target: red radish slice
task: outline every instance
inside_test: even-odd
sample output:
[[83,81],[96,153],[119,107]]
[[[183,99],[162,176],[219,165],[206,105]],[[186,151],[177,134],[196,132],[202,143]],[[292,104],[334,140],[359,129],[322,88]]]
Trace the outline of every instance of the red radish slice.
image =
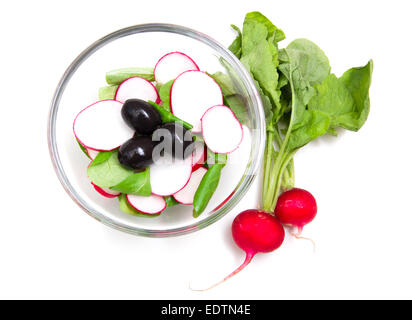
[[202,131],[205,142],[209,149],[216,153],[220,153],[225,154],[230,153],[237,149],[242,141],[243,137],[243,128],[233,112],[227,106],[219,105],[211,108],[206,111],[201,120]]
[[86,148],[85,148],[88,155],[91,160],[94,160],[98,154],[100,152],[95,150],[94,150]]
[[142,213],[149,214],[149,215],[156,214],[157,214],[163,211],[166,207],[166,202],[163,197],[157,196],[156,195],[144,196],[133,195],[127,194],[126,197],[130,205],[135,209]]
[[204,143],[200,141],[196,141],[195,143],[195,147],[193,153],[193,164],[192,171],[196,171],[198,169],[203,166],[206,161],[207,155],[207,148],[204,144]]
[[186,71],[195,70],[200,70],[196,63],[190,57],[185,54],[181,52],[170,52],[159,59],[154,69],[154,73],[155,81],[160,84],[163,84],[171,80],[175,79],[181,74]]
[[122,118],[121,111],[122,103],[114,100],[102,100],[91,105],[82,110],[75,118],[73,126],[74,134],[79,141],[85,148],[97,151],[109,151],[117,148],[128,139],[133,136],[133,129],[129,128]]
[[171,88],[170,99],[171,110],[173,114],[193,125],[192,132],[201,132],[201,125],[200,120],[203,114],[211,107],[217,105],[221,105],[223,102],[223,96],[220,88],[213,78],[212,78],[204,72],[198,71],[186,71],[176,78]]
[[147,80],[143,78],[139,77],[134,77],[127,79],[120,84],[116,91],[115,100],[119,101],[123,103],[129,99],[140,99],[146,101],[153,101],[159,104],[160,99],[157,91],[153,84]]
[[109,198],[113,198],[118,197],[121,193],[110,189],[108,188],[102,188],[96,185],[93,182],[91,183],[96,191],[103,196]]
[[174,159],[169,155],[165,155],[150,166],[150,178],[152,193],[159,196],[170,196],[183,189],[190,179],[192,171],[192,156],[188,157],[184,160],[180,159]]
[[189,205],[193,204],[194,196],[197,190],[204,175],[206,174],[207,170],[207,169],[202,167],[197,170],[193,172],[189,181],[185,187],[181,190],[172,196],[177,200],[175,201],[177,201],[182,204]]

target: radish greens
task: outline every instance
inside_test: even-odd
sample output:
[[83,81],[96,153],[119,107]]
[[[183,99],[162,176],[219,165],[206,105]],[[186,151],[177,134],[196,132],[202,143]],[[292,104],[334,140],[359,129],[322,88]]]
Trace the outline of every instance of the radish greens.
[[349,69],[339,78],[332,73],[327,56],[316,44],[306,39],[293,40],[286,48],[279,49],[278,44],[286,35],[259,12],[251,12],[246,15],[242,30],[232,25],[238,35],[229,48],[246,67],[254,79],[262,100],[266,118],[267,136],[264,159],[264,169],[262,209],[273,213],[280,191],[294,188],[294,170],[293,155],[302,147],[311,141],[325,134],[337,135],[336,127],[340,127],[348,130],[357,131],[362,127],[368,117],[370,105],[369,92],[373,67],[372,59],[363,67]]

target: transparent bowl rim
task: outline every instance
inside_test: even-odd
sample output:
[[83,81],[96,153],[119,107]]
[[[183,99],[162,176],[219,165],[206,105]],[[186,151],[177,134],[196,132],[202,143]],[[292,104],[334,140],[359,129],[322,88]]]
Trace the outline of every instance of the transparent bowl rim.
[[[52,163],[59,180],[66,192],[81,209],[91,216],[109,227],[131,234],[150,237],[166,237],[187,234],[205,228],[220,219],[232,209],[241,199],[250,187],[257,174],[264,150],[266,127],[264,113],[260,96],[250,75],[240,61],[225,47],[207,35],[192,29],[178,25],[157,23],[134,25],[111,33],[96,41],[83,51],[77,57],[69,66],[64,73],[58,84],[53,97],[49,113],[47,134],[49,151]],[[63,168],[59,155],[56,140],[56,120],[61,98],[67,84],[80,65],[99,49],[107,44],[120,38],[139,33],[162,32],[179,34],[199,41],[212,48],[228,61],[243,81],[252,101],[252,106],[256,115],[258,133],[257,138],[254,142],[257,150],[247,171],[228,200],[204,220],[182,227],[164,230],[139,228],[115,221],[91,207],[86,200],[81,197],[70,182]]]

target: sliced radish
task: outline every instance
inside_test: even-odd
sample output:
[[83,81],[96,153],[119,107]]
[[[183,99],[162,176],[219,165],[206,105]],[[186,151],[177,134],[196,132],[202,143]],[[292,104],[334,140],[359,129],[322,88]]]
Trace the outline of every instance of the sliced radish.
[[181,190],[189,181],[192,171],[192,158],[191,156],[184,159],[174,159],[169,155],[165,155],[156,161],[150,167],[150,178],[152,193],[159,196],[170,196]]
[[140,99],[146,101],[152,101],[158,103],[160,102],[160,98],[156,89],[152,83],[145,79],[140,77],[133,77],[128,79],[127,79],[121,83],[117,89],[115,96],[115,100],[119,101],[123,103],[127,100],[132,98],[136,99]]
[[193,153],[193,162],[192,171],[196,171],[196,170],[204,165],[206,161],[207,155],[207,148],[204,143],[200,141],[196,141],[194,145],[195,145]]
[[201,120],[202,133],[206,144],[213,152],[225,154],[230,153],[237,149],[242,141],[243,137],[243,128],[233,112],[227,106],[221,105],[217,105],[207,110]]
[[75,118],[73,126],[74,134],[79,141],[85,148],[97,151],[108,151],[116,149],[124,142],[132,137],[134,133],[132,129],[128,127],[122,118],[121,111],[122,103],[114,100],[102,100],[91,105],[82,110]]
[[185,54],[181,52],[170,52],[159,59],[154,69],[154,73],[155,81],[159,84],[163,84],[171,80],[175,79],[181,74],[186,71],[195,70],[199,71],[199,68],[195,62],[190,57]]
[[166,202],[163,197],[157,196],[156,195],[144,196],[133,195],[127,194],[126,197],[129,203],[133,208],[142,213],[149,214],[157,214],[163,211],[166,207]]
[[108,188],[102,188],[96,185],[92,182],[91,183],[96,191],[103,196],[109,198],[113,198],[118,197],[121,193],[110,189]]
[[88,155],[91,160],[94,160],[98,154],[100,152],[95,150],[94,150],[86,148],[85,148]]
[[189,181],[185,187],[181,190],[172,196],[178,201],[178,202],[184,204],[189,205],[193,204],[194,196],[200,184],[200,183],[207,171],[207,169],[203,167],[202,167],[197,170],[193,172]]
[[186,71],[176,78],[171,88],[170,99],[171,112],[178,117],[186,121],[194,126],[191,132],[201,132],[201,126],[200,119],[207,109],[215,105],[221,105],[223,102],[223,96],[220,88],[213,78],[212,78],[204,72],[198,71]]

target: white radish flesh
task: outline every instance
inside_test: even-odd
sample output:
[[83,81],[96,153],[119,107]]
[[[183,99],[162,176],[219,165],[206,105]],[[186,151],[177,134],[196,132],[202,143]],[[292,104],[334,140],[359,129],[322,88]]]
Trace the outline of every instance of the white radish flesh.
[[207,109],[215,105],[221,105],[223,102],[223,98],[221,90],[215,80],[205,73],[200,71],[188,71],[183,73],[174,81],[171,89],[170,100],[171,110],[174,115],[193,125],[192,132],[201,132],[201,126],[200,119]]
[[119,101],[123,103],[129,99],[140,99],[146,101],[152,101],[157,103],[161,102],[157,91],[153,84],[147,80],[143,78],[137,77],[132,77],[122,82],[119,86],[116,92],[115,96],[115,100]]
[[163,197],[158,196],[154,195],[146,196],[133,195],[127,194],[126,197],[129,203],[133,208],[142,213],[151,215],[152,214],[157,214],[163,211],[166,207],[166,202]]
[[170,196],[181,190],[189,181],[192,171],[192,158],[191,156],[184,159],[174,159],[169,155],[165,155],[150,166],[150,178],[152,193],[159,196]]
[[242,141],[243,137],[243,127],[234,114],[231,109],[223,105],[215,106],[207,110],[201,119],[202,131],[204,140],[209,149],[216,153],[220,153],[225,154],[230,153],[237,149]]
[[193,144],[195,145],[193,153],[193,166],[192,171],[196,171],[198,168],[202,167],[206,160],[206,156],[207,152],[205,144],[201,141],[197,141]]
[[95,103],[82,110],[75,118],[73,126],[74,133],[79,142],[86,148],[98,151],[108,151],[116,149],[124,142],[132,137],[134,132],[131,128],[129,128],[122,118],[121,113],[122,103],[114,100],[104,100]]
[[159,84],[163,84],[171,80],[175,79],[181,74],[186,71],[195,70],[199,70],[198,66],[190,57],[183,53],[179,52],[170,52],[159,59],[155,67],[154,72],[155,81]]
[[110,189],[108,188],[103,188],[98,186],[93,183],[91,183],[96,191],[103,196],[109,198],[113,198],[118,197],[121,193]]
[[189,205],[193,204],[194,197],[197,190],[203,178],[207,171],[207,169],[203,167],[202,167],[197,170],[193,172],[189,181],[185,187],[181,190],[172,196],[177,200],[175,201],[177,201],[182,204]]

